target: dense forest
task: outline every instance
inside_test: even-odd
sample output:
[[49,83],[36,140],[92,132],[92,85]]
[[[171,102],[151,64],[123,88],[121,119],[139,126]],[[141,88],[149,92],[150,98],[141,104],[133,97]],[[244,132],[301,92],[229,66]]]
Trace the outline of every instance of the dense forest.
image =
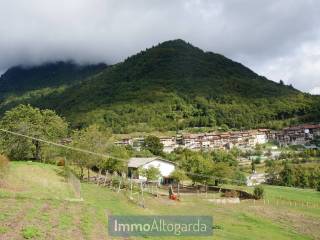
[[86,65],[80,65],[70,61],[68,62],[64,62],[48,63],[38,66],[32,67],[24,66],[20,66],[12,67],[1,76],[0,84],[0,88],[1,98],[7,94],[22,94],[29,91],[34,90],[40,89],[48,87],[57,87],[63,85],[70,85],[73,83],[77,82],[95,74],[108,67],[104,64]]
[[130,57],[123,62],[110,66],[98,65],[79,68],[86,70],[74,72],[75,66],[62,68],[61,74],[51,75],[51,78],[45,78],[47,66],[28,69],[23,75],[28,76],[22,80],[16,80],[14,72],[18,70],[11,69],[0,78],[0,91],[3,97],[0,103],[0,109],[1,113],[21,103],[29,103],[36,107],[53,109],[66,118],[73,127],[79,128],[96,124],[112,129],[114,133],[128,133],[138,131],[159,131],[175,130],[198,127],[230,129],[244,129],[261,127],[278,128],[296,123],[317,121],[320,116],[320,98],[299,91],[290,86],[274,82],[258,75],[246,67],[221,55],[203,51],[182,40],[175,40],[165,42]]

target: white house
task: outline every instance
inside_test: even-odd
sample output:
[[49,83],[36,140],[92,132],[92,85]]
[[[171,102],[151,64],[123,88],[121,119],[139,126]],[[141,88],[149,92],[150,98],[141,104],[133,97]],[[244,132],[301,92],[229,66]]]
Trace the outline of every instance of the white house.
[[172,153],[170,152],[174,151],[174,149],[178,147],[178,144],[176,142],[176,137],[159,137],[160,141],[163,145],[163,151],[167,153]]
[[128,177],[132,178],[133,179],[138,179],[143,181],[147,181],[145,177],[140,175],[138,169],[140,168],[147,169],[151,167],[155,167],[159,169],[160,171],[161,176],[159,179],[162,183],[166,183],[170,181],[170,177],[171,173],[175,170],[175,163],[172,162],[161,158],[159,157],[147,157],[145,158],[135,157],[129,159],[128,168]]
[[254,173],[247,177],[246,184],[248,186],[254,186],[259,185],[263,183],[265,183],[266,179],[266,177],[264,173],[258,173],[254,172]]
[[255,135],[256,144],[264,144],[268,142],[268,135],[267,135],[269,131],[268,129],[258,129],[257,133]]

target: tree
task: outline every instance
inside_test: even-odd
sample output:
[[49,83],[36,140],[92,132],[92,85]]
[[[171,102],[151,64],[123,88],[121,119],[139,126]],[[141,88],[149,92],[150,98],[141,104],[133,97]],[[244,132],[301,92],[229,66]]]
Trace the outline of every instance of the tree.
[[170,176],[175,182],[180,183],[182,181],[189,179],[187,175],[186,176],[185,172],[179,169],[175,169],[171,174]]
[[156,155],[162,155],[163,153],[163,144],[161,143],[159,138],[155,136],[148,136],[144,139],[143,148],[143,149],[148,150],[153,154]]
[[185,152],[184,150],[184,158],[182,161],[182,166],[188,173],[188,175],[193,182],[194,183],[198,182],[199,183],[208,183],[211,179],[212,181],[213,168],[213,164],[211,160],[206,158],[202,155],[198,153],[194,152],[190,150],[186,150]]
[[67,132],[68,124],[52,110],[41,110],[28,105],[20,105],[15,108],[6,112],[0,122],[0,127],[3,129],[25,135],[29,136],[36,139],[30,139],[20,136],[15,136],[9,133],[1,132],[1,144],[6,153],[10,158],[18,160],[24,159],[33,156],[34,159],[41,160],[42,154],[43,143],[37,139],[42,139],[52,141],[56,141],[66,136]]
[[289,163],[286,162],[283,169],[280,173],[281,178],[282,182],[283,185],[288,186],[292,186],[293,184],[293,172],[292,168],[289,164]]
[[309,186],[307,171],[307,170],[303,168],[299,168],[294,170],[295,174],[296,175],[295,180],[296,181],[294,185],[297,186],[304,188]]
[[254,192],[253,192],[255,199],[262,199],[264,196],[264,188],[261,186],[257,186],[254,188]]
[[255,162],[256,161],[252,160],[251,165],[251,170],[253,174],[256,170]]
[[279,168],[274,160],[268,160],[267,159],[266,164],[267,183],[272,184],[279,184],[279,177],[278,179],[279,173]]
[[316,187],[316,190],[320,192],[320,180],[319,180]]
[[108,146],[106,150],[110,156],[110,158],[106,161],[105,165],[105,169],[106,169],[112,172],[125,173],[127,174],[128,159],[130,158],[130,154],[126,148],[124,147],[117,146],[111,145],[113,146]]
[[108,136],[109,135],[99,130],[99,127],[96,125],[92,125],[88,127],[80,130],[74,131],[72,135],[72,141],[71,146],[82,149],[90,151],[96,153],[101,154],[101,156],[92,154],[84,154],[83,152],[73,151],[68,151],[68,158],[74,162],[80,169],[80,178],[82,179],[84,175],[84,169],[87,168],[88,172],[88,179],[90,170],[93,166],[97,166],[99,169],[105,168],[109,159],[108,157],[104,157],[103,154],[106,154]]
[[158,180],[161,176],[161,174],[159,168],[157,168],[152,166],[148,168],[143,168],[139,169],[139,173],[143,176],[147,178],[148,181]]
[[212,171],[211,175],[215,178],[214,183],[216,185],[227,182],[227,179],[231,179],[233,177],[234,173],[234,168],[230,167],[227,163],[219,162],[212,165]]
[[227,152],[223,150],[216,150],[211,152],[212,160],[216,163],[222,162],[224,163],[228,163],[230,167],[231,166],[237,166],[238,162],[236,158],[237,155],[238,157],[239,152],[235,149],[233,149],[229,152]]
[[237,185],[245,185],[246,183],[246,179],[247,181],[245,174],[240,171],[239,170],[235,172],[234,177],[235,180]]

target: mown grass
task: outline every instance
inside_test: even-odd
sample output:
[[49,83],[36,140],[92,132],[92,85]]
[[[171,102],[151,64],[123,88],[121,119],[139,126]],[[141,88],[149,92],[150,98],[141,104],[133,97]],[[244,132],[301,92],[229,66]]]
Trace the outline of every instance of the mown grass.
[[[34,239],[108,239],[107,230],[107,215],[213,215],[215,227],[213,237],[201,237],[201,239],[320,239],[320,210],[314,207],[281,205],[266,204],[262,201],[253,202],[244,200],[241,204],[228,205],[218,205],[208,201],[205,195],[195,195],[183,197],[180,202],[169,200],[165,197],[157,198],[145,194],[145,209],[129,200],[126,192],[117,193],[107,188],[88,183],[82,183],[82,194],[83,202],[72,202],[65,200],[74,197],[69,185],[60,174],[62,169],[55,166],[37,163],[13,162],[8,175],[6,188],[0,189],[0,239],[22,239],[27,237]],[[268,199],[277,200],[282,199],[284,203],[290,201],[311,202],[320,205],[320,193],[312,190],[265,186],[266,195]],[[149,237],[148,239],[176,239],[176,237],[164,238]],[[179,237],[183,239],[195,239],[188,237]],[[217,197],[209,194],[208,198]]]

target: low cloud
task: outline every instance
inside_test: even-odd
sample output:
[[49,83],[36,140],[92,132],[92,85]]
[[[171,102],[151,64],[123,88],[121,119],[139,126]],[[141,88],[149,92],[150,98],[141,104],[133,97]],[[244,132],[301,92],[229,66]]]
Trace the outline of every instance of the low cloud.
[[314,88],[309,92],[312,94],[316,95],[320,95],[320,87],[316,87]]
[[74,60],[81,63],[93,63],[97,62],[116,63],[141,50],[166,40],[180,38],[184,39],[205,50],[221,53],[250,67],[257,72],[275,81],[282,79],[287,83],[292,84],[302,90],[310,92],[319,86],[319,52],[320,32],[318,24],[320,20],[320,2],[309,0],[304,1],[278,0],[245,1],[229,0],[176,0],[172,1],[154,0],[122,0],[55,0],[2,0],[0,4],[0,29],[1,33],[0,44],[0,71],[17,64],[33,65],[56,60]]

